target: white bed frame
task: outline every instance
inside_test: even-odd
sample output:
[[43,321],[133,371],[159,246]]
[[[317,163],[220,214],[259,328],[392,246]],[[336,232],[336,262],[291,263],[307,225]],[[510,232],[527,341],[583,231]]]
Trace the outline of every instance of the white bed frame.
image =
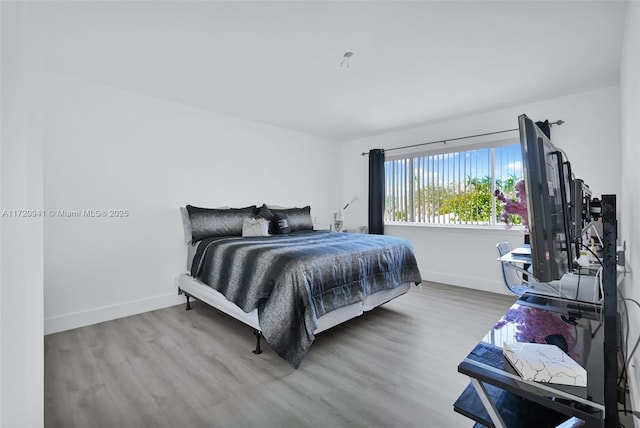
[[[187,310],[191,308],[189,301],[190,296],[215,308],[253,328],[257,337],[256,349],[252,352],[257,354],[261,353],[260,345],[261,329],[259,323],[257,309],[247,313],[230,301],[226,299],[224,295],[209,286],[187,274],[181,274],[178,279],[178,293],[186,295],[187,299]],[[392,289],[380,291],[367,296],[363,301],[334,310],[318,318],[318,325],[314,332],[316,334],[363,314],[407,292],[411,288],[411,283],[405,283]]]

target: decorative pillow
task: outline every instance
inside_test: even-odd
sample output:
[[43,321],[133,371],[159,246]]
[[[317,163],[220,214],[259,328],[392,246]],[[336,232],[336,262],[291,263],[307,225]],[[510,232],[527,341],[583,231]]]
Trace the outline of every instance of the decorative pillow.
[[292,228],[290,226],[289,220],[287,215],[282,213],[275,213],[273,221],[274,227],[274,234],[287,234],[292,232]]
[[187,209],[184,207],[180,207],[181,216],[182,220],[183,227],[185,240],[185,244],[189,245],[192,241],[192,232],[191,223]]
[[245,219],[254,217],[256,212],[256,205],[243,208],[213,209],[201,208],[187,205],[192,231],[192,237],[193,243],[208,237],[225,236],[242,236],[243,223]]
[[268,205],[263,204],[258,210],[258,211],[255,217],[257,218],[261,218],[267,220],[268,224],[269,232],[271,234],[275,234],[275,228],[273,220],[274,220],[274,212],[270,209],[266,206]]
[[269,223],[267,219],[261,218],[248,218],[244,220],[242,230],[242,236],[244,237],[265,236],[269,236]]
[[255,218],[263,218],[269,220],[267,221],[273,220],[274,214],[274,212],[265,204],[262,205],[262,206],[258,208]]
[[313,230],[313,222],[310,213],[310,205],[302,208],[274,209],[270,210],[275,214],[286,214],[288,218],[292,233],[293,232],[305,230]]

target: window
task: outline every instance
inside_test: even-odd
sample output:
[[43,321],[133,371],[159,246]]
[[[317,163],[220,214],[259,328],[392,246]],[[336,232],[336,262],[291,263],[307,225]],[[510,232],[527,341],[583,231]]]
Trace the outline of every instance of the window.
[[[440,151],[393,158],[385,161],[385,213],[384,218],[386,223],[408,223],[458,225],[462,224],[485,225],[503,224],[501,218],[502,207],[500,203],[496,204],[494,190],[499,189],[508,197],[515,197],[515,184],[523,177],[521,149],[519,143],[514,144],[512,139],[508,145],[496,143],[489,147],[471,148],[464,150]],[[520,224],[520,218],[511,220],[516,224]]]

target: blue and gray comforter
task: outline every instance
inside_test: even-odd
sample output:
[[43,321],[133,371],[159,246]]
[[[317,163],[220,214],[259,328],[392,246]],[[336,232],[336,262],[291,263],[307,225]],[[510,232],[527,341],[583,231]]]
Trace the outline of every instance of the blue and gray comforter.
[[361,301],[370,294],[395,287],[406,282],[421,283],[421,278],[410,241],[393,236],[339,233],[326,231],[308,231],[265,237],[230,237],[204,239],[199,246],[192,265],[192,276],[211,286],[246,312],[258,309],[258,316],[263,336],[275,352],[297,368],[310,348],[319,317],[335,309]]

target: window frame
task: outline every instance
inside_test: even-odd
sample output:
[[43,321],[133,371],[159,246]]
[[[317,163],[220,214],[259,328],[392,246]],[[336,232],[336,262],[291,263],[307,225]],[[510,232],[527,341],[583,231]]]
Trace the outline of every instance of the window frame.
[[[497,199],[494,195],[496,189],[495,166],[495,148],[516,145],[520,145],[520,139],[517,137],[499,139],[493,139],[486,141],[466,144],[450,143],[445,142],[437,147],[420,149],[418,148],[403,150],[396,154],[389,156],[385,156],[385,162],[390,161],[407,160],[411,162],[410,167],[414,171],[414,163],[415,159],[423,156],[433,156],[447,154],[458,153],[466,151],[490,149],[489,160],[489,169],[492,179],[490,180],[491,206],[491,215],[489,223],[437,223],[416,221],[400,221],[384,220],[384,226],[401,227],[431,227],[461,229],[467,228],[480,229],[505,229],[505,224],[497,221],[496,208]],[[413,180],[408,180],[408,184],[411,188],[410,207],[413,219],[415,220],[415,190]],[[523,226],[514,225],[511,227],[515,230],[523,229]],[[387,197],[385,183],[385,200]]]

